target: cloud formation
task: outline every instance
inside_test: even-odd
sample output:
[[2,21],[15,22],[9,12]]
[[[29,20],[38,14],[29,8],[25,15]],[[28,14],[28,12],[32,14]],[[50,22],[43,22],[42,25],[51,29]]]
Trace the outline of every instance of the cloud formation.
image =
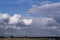
[[32,23],[32,19],[23,19],[23,23],[26,25],[30,25]]
[[[21,37],[25,35],[27,36],[34,37],[36,36],[36,37],[40,37],[41,36],[42,37],[42,36],[53,36],[54,34],[53,34],[55,30],[57,30],[59,28],[58,26],[55,26],[55,24],[56,22],[55,23],[53,18],[47,18],[45,17],[45,18],[37,18],[35,17],[33,18],[34,21],[33,21],[33,23],[30,25],[31,26],[25,27],[24,28],[20,26],[15,26],[15,25],[12,25],[10,26],[9,25],[6,28],[5,25],[0,26],[0,29],[3,29],[4,28],[4,30],[2,31],[2,30],[0,30],[0,31],[2,31],[3,34],[6,34],[4,36],[9,36],[12,35],[16,37],[16,36],[18,37],[19,36],[20,37],[21,36]],[[52,25],[50,26],[50,23],[54,24],[54,25]],[[53,32],[49,31],[49,30],[52,30]],[[42,33],[44,34],[42,35]],[[3,31],[5,31],[3,32]],[[49,22],[50,21],[50,22]],[[53,31],[54,30],[54,31]],[[25,32],[25,33],[24,33]],[[11,33],[11,34],[10,34]],[[10,35],[9,34],[10,34]]]
[[[27,35],[27,36],[32,36],[33,38],[34,36],[49,36],[49,35],[52,36],[52,35],[55,35],[53,33],[51,33],[51,31],[48,30],[52,30],[53,32],[59,29],[58,28],[60,28],[58,23],[56,22],[55,19],[52,18],[49,18],[49,17],[39,18],[39,17],[31,17],[31,18],[24,17],[23,19],[22,16],[20,14],[15,14],[12,16],[9,15],[9,17],[8,16],[6,18],[2,19],[3,21],[0,22],[0,29],[4,29],[2,31],[0,30],[1,31],[1,33],[3,33],[3,35],[7,36],[7,35],[10,36],[9,34],[11,33],[11,35],[13,35],[13,36],[24,36],[24,35]],[[25,26],[28,26],[28,27],[25,27]],[[22,25],[23,27],[21,27]],[[42,32],[41,30],[43,30]],[[44,34],[42,35],[42,33]],[[18,26],[18,25],[20,25]],[[31,25],[29,26],[29,25]],[[53,31],[53,30],[55,30]],[[24,33],[24,32],[26,32]],[[45,33],[45,32],[47,32]],[[1,19],[0,19],[1,20]],[[1,24],[2,23],[2,24]],[[53,25],[52,25],[53,24]],[[4,32],[3,32],[4,31]],[[1,35],[2,35],[2,34]]]
[[21,21],[20,17],[21,19],[21,15],[17,14],[15,14],[9,18],[9,24],[16,24],[20,22]]
[[[4,23],[6,19],[7,20],[6,24],[7,23],[10,25],[16,25],[22,21],[24,25],[30,25],[32,23],[32,19],[20,19],[22,18],[20,14],[15,14],[12,16],[11,16],[7,14],[0,14],[0,21],[4,20],[3,21]],[[2,23],[2,22],[1,21],[1,23]]]
[[[58,35],[53,33],[58,33],[55,31],[59,29],[57,28],[60,28],[56,21],[52,18],[45,17],[43,18],[36,18],[36,17],[32,19],[34,20],[31,26],[25,29],[26,31],[25,32],[27,36],[30,36],[35,37],[33,36],[39,37],[41,37],[44,36],[42,37],[46,36],[44,37],[49,36],[54,36]],[[50,25],[50,23],[51,23],[51,24]],[[53,24],[53,25],[52,26],[52,24]],[[43,34],[43,35],[42,36],[42,34]]]
[[[47,29],[47,30],[51,30],[52,33],[54,34],[54,36],[60,36],[59,34],[60,32],[56,30],[60,30],[60,2],[59,3],[46,3],[46,4],[41,4],[41,5],[32,5],[32,8],[29,9],[28,11],[28,13],[30,13],[30,14],[33,13],[33,14],[37,14],[46,17],[46,18],[43,18],[43,20],[41,19],[42,21],[39,21],[37,25],[39,24],[40,27],[43,27],[43,29],[45,29],[45,30]],[[40,25],[40,23],[42,24]],[[45,25],[43,25],[44,23]],[[38,19],[37,19],[38,20]],[[44,20],[44,21],[43,21]],[[39,22],[40,22],[40,23]],[[42,22],[42,23],[41,22]],[[42,25],[43,25],[43,26]],[[54,34],[55,33],[55,34]]]
[[7,13],[3,14],[0,13],[0,20],[3,19],[1,20],[5,19],[4,20],[9,18],[9,15]]
[[51,3],[49,4],[48,2],[47,4],[41,5],[33,5],[31,9],[29,9],[28,13],[34,13],[39,14],[43,16],[50,17],[54,18],[57,22],[60,22],[59,20],[60,20],[59,16],[60,18],[60,3]]

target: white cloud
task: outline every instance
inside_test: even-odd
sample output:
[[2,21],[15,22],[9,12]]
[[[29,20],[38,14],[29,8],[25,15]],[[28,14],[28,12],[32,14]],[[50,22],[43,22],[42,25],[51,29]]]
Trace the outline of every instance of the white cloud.
[[28,18],[22,19],[21,15],[17,14],[13,14],[15,15],[9,18],[9,24],[16,25],[20,24],[21,26],[21,24],[24,25],[30,25],[32,22],[32,18],[30,19],[31,18],[27,19]]
[[26,25],[28,25],[32,24],[32,19],[23,19],[23,23]]
[[3,19],[8,19],[9,17],[10,16],[6,13],[4,14],[0,14],[0,20]]
[[9,24],[16,24],[20,22],[21,21],[20,17],[21,19],[21,15],[17,14],[13,14],[15,15],[9,18]]
[[1,12],[0,17],[0,25],[4,25],[2,24],[7,25],[16,25],[14,26],[20,25],[18,26],[25,25],[31,25],[33,19],[31,18],[27,19],[29,18],[24,18],[19,14],[15,14],[12,16],[11,16],[6,13],[2,14]]
[[1,12],[0,14],[0,25],[6,25],[8,20],[10,16],[6,13],[2,14]]

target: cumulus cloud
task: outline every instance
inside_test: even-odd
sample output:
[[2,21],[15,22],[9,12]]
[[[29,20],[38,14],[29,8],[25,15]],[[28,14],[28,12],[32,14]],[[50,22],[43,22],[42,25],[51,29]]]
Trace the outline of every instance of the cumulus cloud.
[[[3,35],[6,34],[6,32],[8,30],[11,31],[12,35],[13,35],[12,31],[19,31],[20,32],[22,26],[25,27],[25,26],[28,26],[31,25],[33,21],[32,21],[32,18],[30,18],[29,19],[25,17],[24,19],[20,14],[15,14],[11,16],[11,15],[8,14],[7,13],[5,13],[4,14],[2,13],[0,14],[0,29],[5,29],[1,32],[0,33],[3,33]],[[13,30],[11,31],[11,30]],[[18,25],[19,25],[19,26]],[[4,32],[3,31],[4,31]],[[8,33],[8,32],[7,32]],[[2,35],[2,34],[1,35]],[[17,35],[17,34],[16,35]]]
[[12,15],[12,16],[6,13],[2,14],[1,12],[0,17],[0,28],[9,29],[7,28],[18,30],[20,30],[22,26],[25,27],[23,26],[28,26],[32,24],[33,20],[32,22],[32,18],[26,19],[28,18],[23,18],[20,14],[16,14]]
[[3,14],[0,13],[0,21],[1,19],[5,19],[9,18],[9,15],[7,13]]
[[10,25],[16,25],[22,22],[23,25],[30,25],[32,23],[32,19],[26,19],[28,18],[22,19],[22,16],[19,14],[15,14],[12,16],[11,16],[6,13],[4,14],[0,14],[0,26],[2,23],[6,23]]
[[17,14],[14,14],[13,16],[9,18],[9,24],[16,24],[20,22],[21,21],[20,17],[21,19],[21,15]]
[[29,9],[28,13],[34,13],[39,14],[43,16],[50,17],[54,18],[57,22],[60,22],[60,17],[59,19],[60,15],[60,3],[51,3],[49,4],[48,2],[47,4],[41,5],[33,5],[31,9]]
[[10,16],[6,13],[2,14],[1,12],[0,14],[0,25],[6,25],[8,20]]
[[32,23],[32,19],[23,19],[23,23],[26,25],[30,25]]

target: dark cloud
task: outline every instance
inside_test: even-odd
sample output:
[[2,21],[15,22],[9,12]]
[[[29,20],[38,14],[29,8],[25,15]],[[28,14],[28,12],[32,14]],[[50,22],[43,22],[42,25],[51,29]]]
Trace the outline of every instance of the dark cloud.
[[[27,36],[36,37],[34,36],[38,37],[42,37],[51,36],[58,36],[58,32],[59,34],[60,32],[56,31],[57,29],[58,31],[59,26],[56,25],[55,27],[55,25],[56,21],[55,24],[54,21],[54,19],[50,18],[33,18],[34,21],[33,21],[32,25],[25,29],[25,33]],[[51,26],[51,25],[47,23],[49,23],[49,21],[53,24],[54,24],[54,25]],[[47,22],[45,22],[43,23],[44,20],[45,21]],[[47,26],[48,24],[49,26]],[[42,21],[42,20],[43,20],[43,21]]]
[[[54,36],[60,36],[59,32],[60,33],[60,2],[59,3],[50,3],[50,4],[49,3],[43,4],[42,5],[33,5],[31,9],[29,9],[28,13],[34,13],[34,14],[38,14],[39,15],[40,14],[41,16],[48,17],[48,19],[45,18],[45,19],[43,19],[41,22],[39,21],[37,24],[39,24],[39,22],[42,24],[40,25],[40,28],[43,27],[46,30],[47,28],[49,32],[49,34],[55,35]],[[41,26],[41,25],[45,24],[44,26]],[[51,19],[51,18],[53,18]],[[49,19],[49,20],[48,20]],[[43,21],[43,22],[42,21]],[[41,23],[42,22],[42,23]],[[50,31],[49,30],[50,30]],[[45,34],[46,34],[46,33]]]

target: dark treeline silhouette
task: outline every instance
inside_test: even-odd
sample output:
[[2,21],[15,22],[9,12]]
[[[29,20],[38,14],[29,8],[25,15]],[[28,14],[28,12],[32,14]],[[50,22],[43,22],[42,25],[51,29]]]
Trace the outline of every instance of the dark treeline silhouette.
[[15,38],[12,36],[7,37],[1,36],[0,36],[0,38]]
[[29,36],[19,37],[10,36],[8,37],[0,36],[0,38],[34,38],[32,39],[39,38],[43,38],[41,39],[46,38],[51,39],[60,40],[60,37],[27,37]]
[[4,38],[4,36],[0,36],[0,38]]
[[[15,37],[15,38],[60,38],[60,37],[34,37],[25,36],[21,37]],[[14,37],[15,36],[9,36],[6,38],[10,37],[8,38],[14,38]],[[4,38],[4,36],[0,36],[0,38]]]

